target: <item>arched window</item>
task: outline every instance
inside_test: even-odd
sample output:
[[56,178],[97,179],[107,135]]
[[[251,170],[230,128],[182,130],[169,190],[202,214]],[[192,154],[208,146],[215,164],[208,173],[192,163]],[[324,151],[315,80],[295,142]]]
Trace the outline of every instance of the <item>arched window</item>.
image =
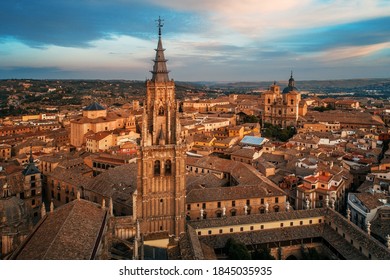
[[291,101],[291,105],[295,104],[294,103],[294,99],[289,100]]
[[166,160],[165,165],[165,175],[171,175],[171,160]]
[[163,116],[164,114],[164,109],[161,105],[159,108],[158,114],[159,116]]
[[268,104],[272,103],[271,102],[270,98],[268,98]]
[[154,175],[160,175],[160,161],[158,160],[156,160],[154,164]]

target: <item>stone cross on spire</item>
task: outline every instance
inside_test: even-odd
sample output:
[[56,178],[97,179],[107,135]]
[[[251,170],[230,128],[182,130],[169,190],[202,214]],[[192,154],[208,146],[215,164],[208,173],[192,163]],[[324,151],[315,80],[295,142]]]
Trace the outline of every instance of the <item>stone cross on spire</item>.
[[157,25],[157,26],[159,29],[159,36],[161,36],[161,28],[162,28],[164,24],[163,23],[164,20],[160,18],[160,15],[157,21],[156,19]]

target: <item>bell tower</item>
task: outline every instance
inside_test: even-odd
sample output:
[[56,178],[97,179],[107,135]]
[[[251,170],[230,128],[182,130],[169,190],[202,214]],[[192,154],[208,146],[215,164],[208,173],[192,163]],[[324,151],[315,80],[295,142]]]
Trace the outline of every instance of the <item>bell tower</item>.
[[185,147],[180,138],[180,128],[178,106],[175,96],[175,82],[169,79],[164,52],[165,50],[162,45],[161,32],[163,21],[160,17],[157,21],[159,36],[154,63],[151,80],[146,80],[146,97],[142,119],[142,138],[137,160],[138,170],[136,204],[134,216],[140,224],[141,233],[146,234],[164,233],[177,236],[185,230]]

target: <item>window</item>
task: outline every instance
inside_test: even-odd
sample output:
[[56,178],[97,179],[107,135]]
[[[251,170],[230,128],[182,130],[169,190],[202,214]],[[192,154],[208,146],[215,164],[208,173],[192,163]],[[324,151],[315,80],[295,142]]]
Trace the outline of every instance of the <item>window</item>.
[[260,200],[261,204],[264,204],[264,198],[261,198],[261,202]]
[[221,202],[217,202],[217,208],[221,208]]
[[160,175],[160,161],[158,160],[156,160],[154,164],[154,175]]
[[206,203],[202,203],[202,209],[206,209]]
[[158,112],[159,117],[160,116],[163,116],[164,114],[164,109],[161,105]]
[[250,203],[250,200],[247,200],[246,202],[246,206],[247,204],[249,207]]
[[232,201],[232,207],[235,207],[236,205],[235,201]]
[[243,232],[244,230],[244,228],[242,227],[240,227],[240,231]]
[[303,221],[300,221],[300,225],[303,225]]
[[278,201],[278,197],[275,197],[275,203],[276,203],[280,202]]
[[254,226],[250,226],[250,230],[253,231],[254,230]]
[[264,229],[264,225],[262,225],[261,224],[260,229]]
[[219,229],[219,233],[222,234],[223,232],[223,230],[221,229]]
[[36,205],[35,204],[35,199],[32,199],[32,206]]
[[191,210],[191,204],[187,204],[187,210]]
[[160,231],[164,230],[163,229],[163,226],[160,226]]
[[57,200],[60,201],[61,199],[60,193],[57,193]]
[[200,230],[198,233],[199,237],[201,234]]
[[285,225],[282,223],[280,223],[280,227],[283,227]]
[[309,220],[309,224],[312,224],[312,220]]
[[208,232],[209,235],[213,233],[212,232],[210,229]]
[[233,228],[230,228],[230,233],[233,233]]
[[322,223],[322,219],[320,219],[319,218],[318,223]]
[[293,226],[293,222],[290,222],[290,226]]
[[167,175],[171,175],[171,162],[170,160],[166,160],[165,165],[165,174]]
[[290,101],[292,106],[294,103],[294,99],[291,99]]

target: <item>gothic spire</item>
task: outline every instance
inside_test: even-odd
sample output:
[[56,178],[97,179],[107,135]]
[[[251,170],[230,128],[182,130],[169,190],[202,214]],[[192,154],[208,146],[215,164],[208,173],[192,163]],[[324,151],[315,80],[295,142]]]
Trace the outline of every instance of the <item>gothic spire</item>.
[[163,19],[159,18],[160,19],[156,20],[159,32],[159,38],[157,47],[156,52],[156,57],[155,55],[153,70],[150,72],[153,74],[152,79],[152,81],[159,82],[167,82],[169,81],[169,77],[168,75],[169,71],[167,70],[166,61],[164,54],[165,49],[164,49],[162,45],[161,34],[161,29],[163,26]]

